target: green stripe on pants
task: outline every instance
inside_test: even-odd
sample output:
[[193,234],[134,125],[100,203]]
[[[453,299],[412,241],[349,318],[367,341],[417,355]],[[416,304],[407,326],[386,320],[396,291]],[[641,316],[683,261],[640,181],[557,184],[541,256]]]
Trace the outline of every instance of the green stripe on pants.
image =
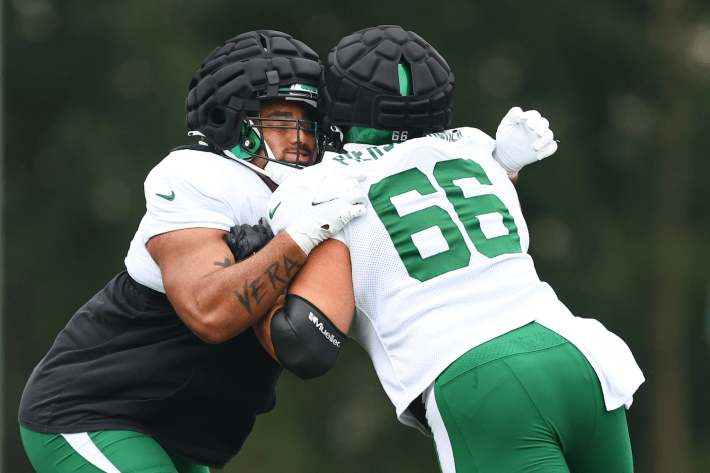
[[[155,440],[145,434],[129,431],[98,431],[88,433],[91,440],[111,463],[122,473],[210,473],[207,467],[186,462],[165,451]],[[33,466],[38,473],[103,473],[101,469],[93,465],[78,453],[61,434],[39,433],[20,426],[20,430],[24,447]]]

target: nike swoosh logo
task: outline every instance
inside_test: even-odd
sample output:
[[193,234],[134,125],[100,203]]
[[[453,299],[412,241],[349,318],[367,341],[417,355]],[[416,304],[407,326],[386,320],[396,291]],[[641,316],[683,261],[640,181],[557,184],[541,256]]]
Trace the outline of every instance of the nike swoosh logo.
[[175,195],[174,191],[172,191],[170,196],[166,195],[158,194],[156,192],[156,195],[169,201],[173,201],[175,197]]
[[273,216],[278,208],[281,204],[281,202],[279,202],[279,203],[274,209],[269,211],[269,214],[270,218],[273,218]]
[[336,200],[338,199],[336,198],[326,200],[317,202],[315,201],[312,202],[312,206],[317,206],[326,203]]

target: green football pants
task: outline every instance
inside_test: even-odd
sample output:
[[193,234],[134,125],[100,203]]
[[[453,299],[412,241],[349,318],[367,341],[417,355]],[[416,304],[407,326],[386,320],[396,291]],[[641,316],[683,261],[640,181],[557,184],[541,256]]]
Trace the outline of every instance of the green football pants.
[[203,473],[209,473],[209,468],[184,461],[167,452],[153,439],[145,434],[129,431],[102,431],[74,434],[50,434],[40,433],[20,427],[23,444],[30,460],[37,473]]
[[447,368],[437,379],[427,399],[427,419],[432,430],[442,473],[583,473],[620,473],[633,471],[632,454],[624,407],[607,412],[598,378],[583,354],[563,337],[536,323],[531,323],[472,349]]

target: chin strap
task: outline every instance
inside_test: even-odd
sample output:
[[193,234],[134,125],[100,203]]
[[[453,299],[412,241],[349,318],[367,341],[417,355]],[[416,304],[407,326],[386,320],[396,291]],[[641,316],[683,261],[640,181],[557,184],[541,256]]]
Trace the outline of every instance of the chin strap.
[[[233,160],[264,176],[268,178],[277,185],[281,184],[291,175],[300,170],[294,167],[280,164],[275,161],[267,160],[267,163],[263,169],[257,166],[245,159],[240,159],[229,150],[223,150],[222,152],[227,156]],[[267,157],[274,159],[274,155],[265,139],[261,140]]]
[[271,174],[270,178],[275,184],[280,185],[290,176],[299,171],[300,169],[290,166],[283,165],[276,162],[271,161],[267,161],[267,163],[262,171],[265,171]]

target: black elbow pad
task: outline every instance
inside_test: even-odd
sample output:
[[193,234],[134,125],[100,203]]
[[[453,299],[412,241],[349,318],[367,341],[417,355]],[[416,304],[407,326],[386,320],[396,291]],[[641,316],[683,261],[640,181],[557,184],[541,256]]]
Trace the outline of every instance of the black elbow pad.
[[288,294],[285,300],[285,307],[279,309],[275,312],[271,322],[271,337],[275,353],[284,368],[292,372],[300,378],[305,379],[315,378],[324,374],[335,364],[343,344],[347,336],[337,329],[323,313],[306,300],[296,295]]

